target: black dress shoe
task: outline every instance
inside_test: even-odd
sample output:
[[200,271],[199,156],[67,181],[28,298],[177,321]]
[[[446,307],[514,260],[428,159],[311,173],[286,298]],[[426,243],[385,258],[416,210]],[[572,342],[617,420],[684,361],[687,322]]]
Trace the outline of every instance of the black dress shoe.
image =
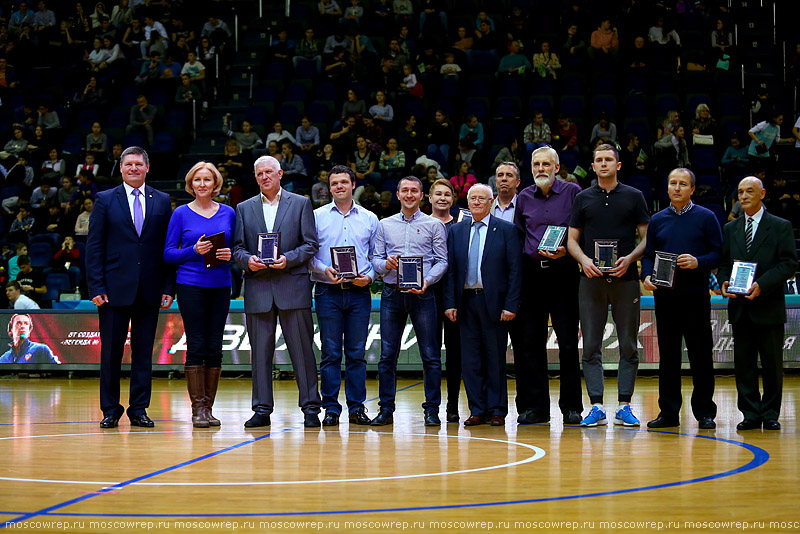
[[716,429],[716,424],[712,417],[704,417],[698,420],[698,425],[699,429]]
[[155,426],[153,421],[147,416],[148,415],[144,413],[139,415],[133,416],[129,416],[130,421],[131,425],[140,427],[151,428]]
[[520,424],[534,424],[549,423],[550,419],[549,415],[542,415],[532,410],[527,410],[519,415],[517,421]]
[[765,420],[763,424],[763,428],[766,430],[780,430],[781,426],[779,422],[778,421],[773,419],[768,419],[770,420]]
[[563,420],[564,418],[564,424],[571,425],[579,425],[582,420],[581,414],[578,411],[571,410],[564,414]]
[[[319,418],[317,414],[304,414],[304,427],[309,428],[316,428],[321,426]],[[336,424],[338,424],[338,416],[336,416]]]
[[333,426],[338,426],[339,422],[339,414],[331,412],[327,412],[322,422],[322,426],[328,427]]
[[372,421],[368,417],[364,408],[361,408],[349,414],[349,423],[359,425],[370,425]]
[[438,412],[432,410],[425,412],[424,422],[425,426],[441,426],[441,422],[439,417]]
[[388,425],[393,424],[393,414],[390,410],[381,409],[378,414],[371,422],[371,426],[384,426]]
[[757,420],[749,419],[745,419],[738,424],[737,425],[737,430],[743,431],[744,430],[748,430],[757,429],[761,428],[761,422]]
[[505,417],[501,415],[492,415],[490,421],[490,426],[504,426],[505,424]]
[[244,427],[247,428],[268,427],[271,423],[269,414],[263,414],[255,413],[249,420],[244,423]]
[[106,415],[102,420],[99,426],[102,428],[114,428],[118,426],[119,417],[114,415]]
[[446,421],[449,423],[458,423],[460,419],[457,410],[456,412],[448,411],[446,414]]
[[472,415],[464,421],[464,426],[467,427],[472,426],[476,426],[484,424],[487,421],[483,415]]
[[647,428],[663,428],[676,427],[680,426],[679,420],[666,417],[659,415],[656,419],[652,420],[647,423]]

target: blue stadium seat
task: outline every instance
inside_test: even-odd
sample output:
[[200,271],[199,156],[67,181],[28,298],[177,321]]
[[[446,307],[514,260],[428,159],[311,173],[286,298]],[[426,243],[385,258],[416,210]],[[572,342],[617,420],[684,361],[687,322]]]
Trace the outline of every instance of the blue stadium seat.
[[713,147],[704,147],[700,146],[694,148],[692,160],[693,168],[697,171],[713,170],[719,168],[719,162]]
[[653,191],[648,177],[644,176],[635,175],[627,178],[626,184],[630,186],[635,188],[642,192],[643,196],[649,203],[653,197]]
[[31,266],[35,268],[43,268],[49,266],[54,253],[50,243],[48,242],[35,242],[28,245],[28,254]]
[[70,291],[74,288],[70,282],[69,277],[66,273],[49,273],[45,279],[45,283],[47,290],[42,299],[46,301],[54,301],[58,300],[61,291]]

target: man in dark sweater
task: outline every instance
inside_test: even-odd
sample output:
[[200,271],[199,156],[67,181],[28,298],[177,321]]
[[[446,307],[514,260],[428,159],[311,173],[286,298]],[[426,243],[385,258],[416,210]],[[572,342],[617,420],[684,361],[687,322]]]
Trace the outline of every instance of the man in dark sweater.
[[[650,221],[642,264],[642,276],[645,289],[653,291],[660,358],[659,363],[659,416],[646,424],[650,429],[679,426],[679,414],[682,402],[681,387],[682,339],[685,339],[694,385],[691,402],[692,409],[701,429],[715,429],[716,406],[714,402],[713,340],[710,319],[710,297],[708,286],[710,271],[719,265],[722,242],[721,228],[713,212],[692,202],[691,197],[695,189],[695,176],[689,169],[677,168],[668,175],[668,192],[671,203],[667,208],[654,215]],[[672,286],[668,288],[662,277],[653,272],[657,254],[662,252],[677,255]]]

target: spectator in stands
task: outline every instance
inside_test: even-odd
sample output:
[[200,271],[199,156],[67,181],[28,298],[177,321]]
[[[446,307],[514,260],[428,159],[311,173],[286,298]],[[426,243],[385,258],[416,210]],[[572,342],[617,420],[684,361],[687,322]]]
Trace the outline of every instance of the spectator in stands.
[[160,85],[165,87],[169,90],[175,90],[180,83],[180,79],[179,77],[183,66],[172,58],[171,53],[168,52],[164,54],[160,67],[161,69],[159,77],[159,81]]
[[672,134],[679,123],[679,113],[675,109],[668,112],[666,117],[657,131],[656,138],[657,140],[655,146],[659,148],[664,148],[671,145]]
[[329,170],[320,170],[317,176],[317,182],[312,186],[311,195],[312,204],[315,208],[330,203],[332,199],[329,187]]
[[174,100],[176,103],[191,104],[193,101],[198,102],[202,100],[202,94],[198,86],[194,84],[188,74],[181,74],[181,85],[177,88]]
[[66,173],[66,163],[60,156],[57,148],[51,148],[48,153],[48,159],[42,162],[41,168],[42,180],[53,180],[57,181]]
[[73,21],[72,30],[76,39],[85,41],[86,36],[89,34],[91,27],[91,22],[81,2],[75,2],[75,13],[70,17]]
[[394,111],[392,105],[387,103],[386,93],[380,89],[375,95],[375,103],[369,109],[369,113],[375,121],[380,121],[380,123],[392,123],[394,116]]
[[[783,122],[783,114],[779,112],[773,112],[771,118],[760,122],[751,128],[748,132],[751,140],[748,150],[748,155],[752,161],[771,162],[772,158],[771,149],[775,143],[781,143],[780,132],[780,127]],[[787,142],[792,142],[792,139],[788,139]]]
[[192,48],[196,45],[194,30],[186,27],[183,19],[177,11],[172,13],[170,27],[170,38],[173,43],[177,43],[182,38],[184,37],[187,47]]
[[348,151],[340,152],[339,153],[335,152],[332,143],[327,143],[320,148],[319,148],[312,159],[312,164],[315,171],[317,173],[322,170],[330,170],[334,165],[346,163]]
[[161,53],[158,51],[151,51],[149,58],[149,62],[143,63],[139,73],[135,80],[136,85],[142,86],[147,85],[151,85],[159,79],[162,70],[161,59]]
[[360,4],[360,0],[350,0],[350,5],[344,11],[343,16],[339,19],[339,23],[354,30],[358,30],[361,26],[361,22],[364,14],[364,9]]
[[428,146],[428,153],[432,153],[438,150],[443,156],[446,162],[449,159],[450,147],[455,140],[455,130],[453,125],[445,110],[440,108],[436,110],[433,121],[429,125],[427,138]]
[[530,35],[530,22],[528,14],[523,12],[522,7],[518,3],[514,3],[511,7],[511,11],[506,17],[506,27],[508,34],[508,39],[511,40],[515,39],[519,40]]
[[104,158],[108,150],[107,143],[108,143],[107,136],[102,131],[102,127],[99,122],[95,121],[92,125],[90,133],[86,135],[85,151],[96,156],[96,159],[100,159]]
[[349,77],[352,71],[352,65],[347,58],[345,48],[340,47],[336,47],[332,53],[324,56],[322,69],[327,79],[336,83],[344,83]]
[[444,53],[444,63],[441,65],[439,73],[442,79],[446,79],[459,80],[462,69],[456,62],[454,53],[449,51]]
[[294,41],[288,39],[288,32],[283,28],[279,28],[275,39],[271,43],[267,53],[268,61],[280,63],[287,67],[292,60],[294,45]]
[[394,94],[402,80],[402,76],[394,67],[394,59],[388,56],[383,58],[379,69],[373,74],[371,73],[369,85],[372,91],[384,91],[385,94]]
[[557,72],[561,67],[558,55],[551,51],[550,43],[546,40],[542,40],[540,47],[540,52],[533,55],[533,68],[540,77],[549,77],[553,79],[557,79]]
[[88,233],[89,221],[94,205],[93,198],[85,198],[82,203],[82,210],[77,218],[74,229],[75,238],[76,240],[85,241]]
[[561,47],[565,56],[580,57],[586,48],[586,43],[580,36],[578,32],[578,25],[574,23],[567,27],[566,35],[563,43]]
[[673,167],[682,168],[690,168],[691,164],[689,160],[689,156],[687,144],[685,137],[685,127],[679,124],[673,132],[672,140],[672,144],[675,150],[676,163]]
[[354,149],[356,144],[357,127],[356,126],[356,118],[352,115],[348,115],[344,120],[340,122],[340,126],[338,130],[331,133],[330,138],[331,142],[336,153],[348,153]]
[[[21,153],[27,150],[29,144],[28,140],[24,137],[24,133],[22,129],[16,126],[13,130],[12,138],[6,143],[2,152],[0,152],[0,159],[5,160],[11,157],[16,158]],[[13,158],[11,161],[15,161]]]
[[[27,244],[24,242],[17,242],[15,246],[15,255],[8,259],[8,279],[15,280],[19,270],[18,261],[20,257],[25,256],[27,257],[28,253]],[[8,236],[6,236],[6,240],[9,241]]]
[[381,219],[389,217],[399,212],[399,205],[392,203],[393,196],[391,191],[382,191],[379,196],[380,197],[379,202],[372,211]]
[[[208,37],[202,37],[197,47],[198,58],[202,60],[209,70],[214,68],[217,55],[216,52],[216,48]],[[209,72],[212,73],[213,69]]]
[[404,76],[402,82],[398,88],[398,94],[406,98],[410,96],[419,100],[423,98],[424,94],[424,89],[420,81],[418,81],[412,65],[408,63],[405,63],[402,68]]
[[26,1],[22,0],[18,5],[18,11],[14,12],[9,19],[8,28],[11,37],[16,37],[21,33],[23,24],[33,25],[34,21],[34,13],[28,9],[28,5]]
[[20,186],[23,190],[19,195],[24,197],[29,192],[35,176],[33,168],[28,165],[29,154],[25,151],[18,154],[16,162],[7,171],[5,178],[5,185]]
[[95,178],[92,172],[86,169],[80,169],[77,174],[78,178],[78,185],[77,190],[70,199],[70,203],[76,202],[81,203],[87,198],[94,200],[98,191],[98,187],[95,182]]
[[470,114],[466,116],[460,128],[459,135],[459,141],[465,140],[472,144],[472,145],[477,151],[481,151],[483,148],[484,136],[484,129],[482,124],[475,115]]
[[131,107],[128,126],[126,128],[126,133],[137,132],[144,132],[147,138],[148,146],[152,146],[153,142],[154,132],[153,124],[157,115],[157,108],[149,104],[145,95],[138,95],[136,105]]
[[140,44],[141,57],[147,57],[149,49],[155,44],[158,50],[165,50],[169,44],[169,38],[166,29],[161,22],[155,20],[152,14],[144,16],[144,39]]
[[117,32],[111,23],[109,17],[103,17],[101,21],[101,26],[94,31],[94,37],[102,39],[101,41],[107,37],[115,40],[117,36]]
[[268,155],[274,158],[279,162],[282,158],[280,147],[278,141],[274,140],[268,141],[267,146],[267,151],[266,155]]
[[772,187],[768,189],[764,201],[770,213],[789,220],[796,226],[800,217],[798,216],[800,211],[800,194],[794,185],[790,186],[787,182],[785,176],[776,176],[772,182]]
[[[712,136],[711,143],[714,142],[713,136],[718,135],[718,128],[716,120],[711,115],[710,109],[708,105],[703,103],[697,105],[694,117],[691,122],[692,135]],[[709,143],[700,143],[703,144],[711,144]]]
[[142,43],[146,42],[144,30],[139,19],[138,18],[134,18],[130,26],[127,27],[121,41],[121,44],[127,57],[132,59],[139,58],[146,58],[147,56],[142,53]]
[[478,29],[482,21],[487,21],[489,24],[492,31],[495,31],[497,28],[495,24],[493,19],[487,14],[487,12],[482,10],[477,13],[475,21],[475,28]]
[[379,169],[383,179],[398,178],[405,172],[406,164],[405,153],[398,149],[398,143],[396,137],[390,137],[386,143],[386,147],[381,153],[379,159]]
[[248,119],[243,120],[241,126],[243,131],[239,132],[232,131],[232,124],[229,113],[223,120],[223,131],[228,136],[234,139],[238,145],[240,151],[250,151],[264,144],[258,133],[252,128],[252,124]]
[[339,24],[339,18],[343,16],[343,12],[337,1],[338,0],[321,0],[317,5],[321,25],[328,27],[333,27]]
[[448,21],[444,6],[441,0],[422,0],[419,12],[419,25],[420,35],[422,35],[425,30],[428,18],[434,18],[438,17],[444,30],[447,31],[448,27]]
[[296,44],[294,56],[292,58],[293,65],[296,70],[299,63],[305,61],[312,61],[315,63],[317,75],[321,72],[322,66],[322,57],[318,41],[314,37],[314,31],[312,27],[307,27],[304,33],[304,37]]
[[24,295],[35,301],[40,307],[43,306],[42,296],[48,291],[45,283],[44,276],[39,268],[34,269],[31,265],[29,256],[20,256],[18,260],[19,272],[15,279],[19,284]]
[[84,59],[88,66],[89,71],[94,72],[99,72],[101,64],[105,62],[110,56],[110,52],[103,48],[101,39],[99,37],[95,37],[93,41],[93,48],[91,52],[86,52]]
[[500,49],[504,48],[505,38],[496,31],[492,31],[489,21],[481,21],[479,29],[475,30],[475,35],[472,49],[467,52],[468,55],[476,51],[483,51],[489,53],[496,58]]
[[671,59],[677,57],[680,52],[681,44],[680,38],[678,34],[675,30],[672,22],[660,15],[656,20],[656,24],[649,29],[648,34],[649,41],[654,44],[654,50],[658,59]]
[[385,140],[383,127],[376,123],[374,119],[369,115],[365,115],[361,121],[361,127],[359,133],[366,139],[368,148],[377,154],[381,152],[385,145]]
[[73,102],[82,108],[99,108],[105,105],[107,101],[104,88],[99,85],[96,76],[90,76],[89,79],[82,92],[76,94]]
[[360,185],[356,188],[353,194],[353,199],[355,203],[366,208],[374,213],[375,209],[381,201],[381,195],[377,193],[374,185],[368,183]]
[[507,139],[504,146],[500,150],[494,159],[491,169],[492,173],[494,173],[497,167],[503,162],[512,162],[516,164],[518,168],[521,167],[525,155],[521,150],[517,137],[512,137]]
[[300,154],[305,154],[310,155],[315,153],[320,143],[320,133],[318,128],[312,124],[310,118],[305,114],[301,119],[301,125],[297,127],[295,134],[296,143]]
[[417,125],[417,120],[415,114],[409,114],[406,119],[404,126],[397,131],[397,139],[399,147],[409,156],[409,160],[414,161],[421,151],[422,136],[422,132],[418,131]]
[[221,42],[217,36],[223,35],[227,38],[231,37],[232,35],[231,31],[225,22],[217,18],[215,15],[210,15],[207,23],[205,23],[201,31],[201,37],[213,37],[214,42]]
[[46,43],[52,38],[57,30],[56,23],[57,23],[55,13],[48,9],[44,1],[40,0],[37,5],[38,9],[33,18],[33,27],[34,33],[38,38],[41,43]]
[[645,37],[638,35],[633,39],[633,46],[628,52],[628,59],[627,63],[630,69],[637,71],[646,69],[651,62],[650,57],[650,52],[646,45]]
[[282,158],[280,161],[280,165],[287,182],[301,178],[299,177],[306,178],[308,173],[303,160],[300,156],[294,154],[295,144],[288,140],[281,141],[281,150]]
[[716,52],[716,56],[719,58],[726,54],[730,54],[734,42],[732,33],[727,28],[723,19],[719,18],[716,22],[716,27],[711,33],[711,43],[712,49]]
[[5,286],[6,290],[6,294],[11,308],[17,310],[23,310],[40,309],[40,306],[33,300],[27,296],[22,294],[22,290],[20,284],[15,279],[7,282]]
[[111,23],[119,30],[129,27],[133,22],[133,12],[129,4],[129,0],[120,0],[118,4],[113,7],[111,15]]
[[[531,68],[531,64],[521,51],[521,46],[519,41],[513,39],[508,46],[508,53],[501,58],[498,68],[498,74],[507,76],[520,77],[524,76]],[[534,55],[534,62],[536,60]],[[549,52],[549,43],[548,50]]]
[[51,264],[53,273],[64,273],[68,274],[72,287],[79,287],[82,274],[78,264],[80,257],[80,250],[75,247],[74,237],[70,235],[65,236],[60,249],[55,253]]
[[69,175],[64,175],[61,179],[61,183],[62,187],[57,191],[57,200],[61,208],[66,210],[69,204],[71,198],[77,191],[77,186],[75,185],[73,177]]
[[99,165],[96,161],[95,152],[87,152],[84,162],[80,164],[76,167],[75,174],[77,175],[83,170],[90,172],[95,178],[99,172]]
[[[739,174],[744,175],[747,170],[749,161],[748,150],[748,146],[743,141],[739,133],[734,133],[730,139],[730,144],[726,149],[721,159],[721,166],[723,170],[728,177],[733,177]],[[733,180],[728,183],[734,184]],[[735,183],[738,183],[738,179]]]
[[290,132],[284,130],[281,121],[276,121],[273,125],[273,131],[267,135],[267,144],[271,141],[275,141],[279,143],[285,139],[290,140],[293,144],[297,144],[295,139]]
[[348,161],[348,165],[354,172],[359,183],[366,180],[376,185],[380,185],[383,181],[382,177],[376,170],[378,163],[375,153],[368,149],[367,145],[367,141],[364,137],[359,135],[356,139],[355,144],[355,150],[351,152]]
[[16,79],[15,71],[8,67],[7,59],[4,57],[0,57],[0,97],[5,98],[9,89],[13,89],[20,84]]
[[347,89],[347,100],[343,103],[341,117],[344,118],[351,115],[357,118],[359,118],[366,113],[366,107],[364,101],[360,99],[354,89]]
[[616,144],[617,140],[617,129],[615,124],[609,120],[609,116],[607,112],[601,112],[598,121],[593,127],[590,137],[593,143],[597,139],[601,138],[611,142],[611,144]]
[[9,228],[7,238],[8,241],[27,242],[35,223],[35,219],[32,214],[30,205],[21,201],[18,207],[16,215]]
[[591,34],[590,47],[588,51],[590,59],[594,59],[599,56],[608,55],[615,57],[619,54],[619,40],[616,27],[612,28],[611,19],[606,16],[601,18],[598,29]]
[[237,140],[233,138],[229,138],[225,143],[223,150],[223,155],[220,161],[228,171],[231,178],[239,183],[245,167],[249,162],[246,160],[250,159],[241,151]]
[[97,2],[94,10],[89,17],[90,23],[92,29],[96,29],[100,27],[103,18],[108,18],[108,15],[105,9],[105,5],[101,2]]
[[474,45],[474,40],[470,33],[468,33],[466,26],[460,25],[457,29],[457,37],[452,46],[456,49],[464,53],[472,49]]
[[395,22],[398,23],[406,24],[410,23],[414,12],[414,7],[411,0],[393,0],[392,5],[392,10],[394,13]]
[[61,127],[60,119],[57,113],[50,109],[50,105],[46,102],[41,102],[38,107],[38,117],[37,124],[42,125],[47,130],[59,128]]
[[571,121],[570,117],[562,113],[558,117],[558,124],[553,138],[554,148],[559,151],[572,150],[578,150],[578,132],[577,125]]
[[402,49],[397,38],[392,38],[389,42],[388,50],[386,53],[386,57],[392,58],[394,69],[398,72],[402,72],[403,66],[408,63],[409,58],[407,52]]
[[646,153],[640,148],[638,136],[632,133],[627,135],[627,143],[622,149],[620,153],[620,161],[622,164],[621,170],[627,176],[639,175],[645,173],[646,168],[645,163],[647,159]]
[[475,177],[470,171],[470,163],[467,161],[460,161],[457,167],[456,174],[450,178],[450,182],[455,190],[458,206],[467,207],[467,194],[472,185],[478,183]]
[[121,169],[120,170],[121,156],[123,149],[121,143],[113,143],[111,153],[107,155],[105,162],[101,171],[107,179],[101,182],[118,185],[122,182]]
[[472,164],[474,158],[477,151],[472,142],[466,139],[460,139],[458,142],[458,150],[454,158],[455,162],[454,164],[457,169],[462,161]]
[[536,149],[552,142],[552,136],[550,126],[544,120],[542,112],[536,111],[533,115],[533,121],[524,127],[523,136],[523,141],[526,146],[526,150],[529,156]]
[[56,203],[57,189],[51,186],[50,181],[42,181],[40,185],[33,190],[29,201],[31,209],[37,211],[41,209],[46,210],[49,205]]
[[334,54],[337,48],[341,48],[347,51],[350,47],[350,38],[346,35],[338,25],[334,27],[334,33],[327,37],[323,50],[323,56],[326,55]]
[[72,228],[68,227],[66,223],[67,219],[65,218],[61,208],[56,201],[48,206],[47,214],[37,218],[37,228],[36,233],[55,233],[61,235],[67,234],[72,232]]

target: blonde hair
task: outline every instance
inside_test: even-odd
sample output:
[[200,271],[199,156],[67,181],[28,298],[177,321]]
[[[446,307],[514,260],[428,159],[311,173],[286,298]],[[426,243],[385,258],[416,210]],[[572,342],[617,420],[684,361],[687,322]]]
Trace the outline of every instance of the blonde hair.
[[708,105],[704,103],[701,103],[697,105],[695,113],[695,118],[698,119],[700,118],[700,113],[701,111],[705,111],[709,113],[710,116],[710,109]]
[[214,164],[204,161],[200,161],[193,166],[187,173],[185,179],[186,184],[185,189],[192,197],[196,197],[193,189],[191,183],[193,180],[196,173],[203,169],[209,170],[214,177],[214,188],[212,192],[215,197],[218,194],[222,188],[223,182],[222,176]]

